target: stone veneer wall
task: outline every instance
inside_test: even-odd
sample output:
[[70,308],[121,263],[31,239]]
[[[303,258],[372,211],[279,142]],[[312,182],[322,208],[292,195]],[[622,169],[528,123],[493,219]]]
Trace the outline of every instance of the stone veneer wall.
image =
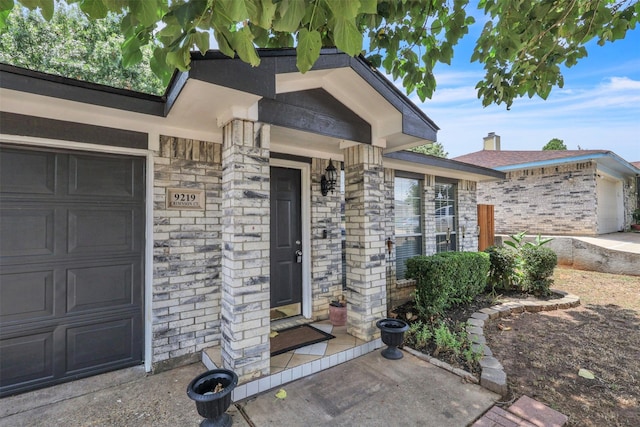
[[[340,210],[341,200],[340,183],[336,182],[336,189],[323,197],[320,190],[320,182],[329,161],[323,159],[313,158],[311,168],[311,275],[312,315],[314,319],[328,319],[329,302],[343,295],[342,282],[341,214]],[[340,171],[341,163],[333,161],[333,165]],[[326,239],[323,233],[326,229]]]
[[460,180],[457,187],[458,191],[457,197],[458,205],[458,227],[457,231],[458,243],[458,247],[460,251],[477,251],[478,247],[478,238],[476,231],[478,223],[477,206],[477,185],[476,181]]
[[[153,360],[154,370],[160,370],[182,363],[198,360],[200,350],[220,344],[220,266],[221,250],[220,246],[221,230],[221,144],[164,136],[160,136],[160,150],[154,159],[154,247],[152,305],[153,343]],[[166,210],[166,189],[180,187],[203,189],[206,195],[206,210]]]
[[495,227],[496,234],[511,234],[526,231],[531,234],[580,235],[593,235],[597,233],[596,202],[596,164],[589,162],[550,167],[520,170],[508,172],[505,180],[493,182],[482,182],[478,184],[478,203],[494,205]]

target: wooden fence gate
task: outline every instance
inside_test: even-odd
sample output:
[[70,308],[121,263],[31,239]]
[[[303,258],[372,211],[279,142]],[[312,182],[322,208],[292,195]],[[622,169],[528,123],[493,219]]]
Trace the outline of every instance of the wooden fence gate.
[[494,223],[494,205],[478,205],[477,207],[478,225],[479,229],[478,244],[478,251],[482,251],[491,246],[494,245],[495,236]]

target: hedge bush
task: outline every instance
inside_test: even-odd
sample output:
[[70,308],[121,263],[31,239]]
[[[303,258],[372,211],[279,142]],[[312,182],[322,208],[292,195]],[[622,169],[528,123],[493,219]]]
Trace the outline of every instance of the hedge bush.
[[557,263],[557,254],[551,249],[546,247],[536,246],[525,246],[521,249],[522,265],[522,290],[537,295],[550,295],[550,287],[553,283],[552,275]]
[[488,254],[480,252],[448,252],[427,256],[419,256],[408,259],[406,277],[416,281],[415,301],[420,314],[426,317],[439,314],[452,306],[471,302],[477,295],[483,292],[486,286],[490,263]]
[[517,262],[516,264],[517,253],[512,249],[502,246],[491,246],[484,251],[489,254],[490,262],[490,267],[488,280],[488,284],[491,288],[492,291],[499,290],[510,290],[514,288],[514,283],[517,276],[516,273]]

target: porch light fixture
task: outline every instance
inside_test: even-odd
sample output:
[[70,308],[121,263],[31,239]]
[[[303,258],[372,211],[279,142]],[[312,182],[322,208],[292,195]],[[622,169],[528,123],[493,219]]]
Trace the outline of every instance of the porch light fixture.
[[325,171],[326,172],[321,178],[321,194],[325,197],[329,191],[334,192],[335,187],[337,180],[337,171],[333,164],[331,159]]

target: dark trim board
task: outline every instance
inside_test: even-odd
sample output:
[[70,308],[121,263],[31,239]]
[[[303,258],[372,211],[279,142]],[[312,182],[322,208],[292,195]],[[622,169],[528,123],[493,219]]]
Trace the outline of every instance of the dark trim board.
[[272,159],[276,159],[287,160],[302,163],[311,164],[312,162],[312,158],[308,157],[289,154],[286,153],[270,152],[270,158]]
[[148,149],[148,134],[140,132],[105,127],[24,115],[5,112],[0,112],[0,131],[4,134],[61,140],[129,148],[142,149]]
[[90,104],[157,116],[164,116],[165,102],[163,97],[86,82],[25,69],[4,64],[0,64],[0,87],[28,93]]
[[456,171],[478,174],[496,178],[504,179],[506,175],[505,173],[492,169],[461,162],[449,159],[437,157],[409,151],[397,151],[399,152],[388,153],[383,155],[384,158],[399,160],[421,165],[444,168]]
[[258,110],[258,120],[261,122],[342,139],[371,144],[371,125],[337,100],[323,89],[313,89],[304,91],[281,94],[277,95],[275,99],[263,98],[259,101]]

